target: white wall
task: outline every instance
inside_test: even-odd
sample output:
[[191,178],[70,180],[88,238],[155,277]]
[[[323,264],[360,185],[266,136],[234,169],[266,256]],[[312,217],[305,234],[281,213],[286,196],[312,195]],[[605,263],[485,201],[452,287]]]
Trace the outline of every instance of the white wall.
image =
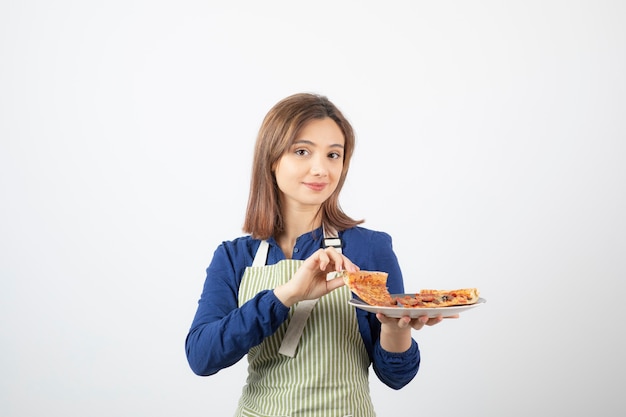
[[191,374],[182,348],[213,250],[221,241],[241,235],[253,141],[263,115],[276,101],[294,92],[311,91],[328,95],[352,120],[358,135],[357,153],[341,203],[352,216],[367,218],[366,226],[391,232],[410,289],[477,285],[488,302],[458,319],[414,333],[424,356],[419,376],[397,393],[372,379],[372,392],[381,417],[396,416],[408,407],[411,415],[524,416],[603,414],[620,409],[626,371],[622,296],[626,267],[626,97],[626,5],[618,1],[400,1],[236,2],[134,0],[98,2],[24,0],[0,4],[0,415],[5,416],[230,416],[245,378],[244,362],[206,379]]

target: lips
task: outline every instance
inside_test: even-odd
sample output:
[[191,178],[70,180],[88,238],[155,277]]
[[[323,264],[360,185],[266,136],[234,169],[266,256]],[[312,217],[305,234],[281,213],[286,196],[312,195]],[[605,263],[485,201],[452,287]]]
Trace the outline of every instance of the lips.
[[304,183],[305,186],[310,189],[314,191],[321,191],[328,185],[325,183]]

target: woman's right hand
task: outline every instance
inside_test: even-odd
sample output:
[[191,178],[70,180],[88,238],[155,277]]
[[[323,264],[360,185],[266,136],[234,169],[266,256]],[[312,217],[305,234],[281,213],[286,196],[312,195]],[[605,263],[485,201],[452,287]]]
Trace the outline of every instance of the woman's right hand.
[[274,292],[276,296],[285,306],[290,307],[294,304],[300,301],[310,299],[315,299],[327,294],[345,284],[342,278],[338,277],[327,279],[327,275],[331,272],[336,272],[344,270],[353,272],[360,269],[346,257],[332,247],[320,249],[307,258],[288,282],[275,288]]

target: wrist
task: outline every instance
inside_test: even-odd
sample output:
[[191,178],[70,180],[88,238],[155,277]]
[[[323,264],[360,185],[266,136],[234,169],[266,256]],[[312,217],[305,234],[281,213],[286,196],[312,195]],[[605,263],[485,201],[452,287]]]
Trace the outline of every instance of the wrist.
[[299,301],[298,297],[292,292],[286,284],[284,284],[277,287],[273,290],[275,295],[282,304],[289,308]]
[[404,328],[400,328],[394,325],[383,324],[381,327],[381,333],[380,342],[383,349],[389,352],[404,352],[411,347],[411,327]]

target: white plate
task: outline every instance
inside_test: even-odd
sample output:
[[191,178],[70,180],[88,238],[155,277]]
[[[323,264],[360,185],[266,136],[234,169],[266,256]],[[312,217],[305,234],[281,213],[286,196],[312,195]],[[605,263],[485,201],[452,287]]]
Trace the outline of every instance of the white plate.
[[[487,302],[484,298],[479,298],[477,302],[469,305],[451,306],[447,307],[427,308],[417,307],[413,308],[374,306],[370,305],[358,299],[353,299],[349,300],[349,304],[357,308],[359,308],[372,313],[382,313],[388,317],[395,318],[399,318],[407,315],[412,318],[416,318],[427,314],[430,317],[435,317],[441,314],[444,317],[449,317],[477,307]],[[392,294],[393,297],[402,296],[406,294]]]

